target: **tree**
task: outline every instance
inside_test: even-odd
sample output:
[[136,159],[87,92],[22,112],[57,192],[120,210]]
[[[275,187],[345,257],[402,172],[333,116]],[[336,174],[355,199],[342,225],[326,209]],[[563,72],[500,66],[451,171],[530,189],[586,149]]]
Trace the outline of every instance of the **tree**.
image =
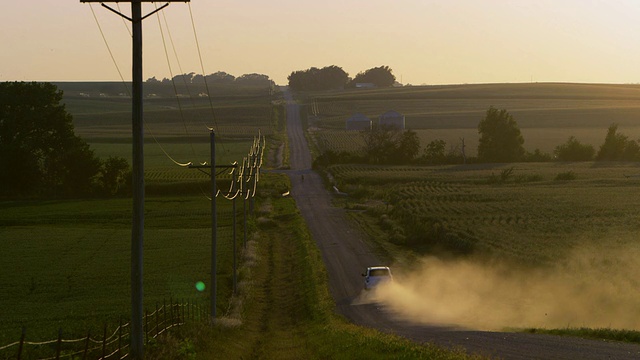
[[43,194],[51,196],[84,195],[92,191],[93,181],[100,168],[100,160],[96,158],[86,142],[75,135],[71,115],[67,113],[64,104],[61,104],[62,94],[55,85],[48,83],[5,82],[0,84],[0,169],[0,194],[12,196],[31,196]]
[[407,164],[412,162],[418,153],[420,149],[420,140],[416,132],[411,130],[406,130],[408,131],[403,132],[399,139],[397,143],[397,147],[395,159],[400,163],[404,163]]
[[235,79],[235,83],[238,84],[246,85],[269,86],[273,85],[273,81],[266,75],[254,73],[249,74],[245,74],[240,76]]
[[515,120],[505,109],[499,110],[491,106],[487,111],[485,116],[480,122],[478,126],[478,131],[480,135],[478,150],[478,160],[486,162],[509,162],[520,161],[525,154],[524,141],[519,128]]
[[119,157],[115,157],[109,156],[102,164],[100,172],[101,174],[100,181],[103,193],[106,195],[111,195],[124,194],[129,190],[131,182],[131,169],[126,159]]
[[609,128],[604,142],[601,146],[596,156],[596,160],[605,161],[618,161],[622,160],[629,161],[635,161],[640,160],[640,147],[637,142],[633,140],[629,140],[627,136],[617,133],[618,125],[613,123]]
[[585,144],[580,143],[575,137],[571,136],[565,144],[560,145],[555,148],[554,153],[557,160],[562,161],[589,161],[593,159],[595,153],[595,149],[591,145]]
[[368,158],[370,163],[383,164],[400,164],[411,163],[420,150],[420,142],[416,132],[409,130],[405,132],[395,126],[381,125],[374,125],[371,130],[363,131],[363,138],[365,143],[364,152]]
[[[236,78],[232,75],[222,71],[218,71],[218,72],[208,75],[206,77],[207,82],[214,83],[224,83],[229,84],[234,82]],[[204,83],[204,78],[202,82]]]
[[399,131],[395,127],[374,125],[370,130],[363,131],[363,137],[365,145],[364,152],[369,158],[369,162],[374,164],[381,163],[387,163],[389,159],[396,151],[397,146],[396,146],[399,135]]
[[288,77],[288,84],[291,89],[295,91],[320,91],[338,89],[343,89],[349,80],[348,74],[341,68],[335,65],[331,65],[320,69],[313,67],[306,70],[294,71]]
[[439,164],[444,163],[445,155],[446,142],[440,139],[436,139],[427,144],[427,145],[423,152],[423,158],[426,163],[431,164]]
[[353,87],[357,83],[372,83],[378,87],[389,87],[394,84],[396,79],[391,70],[388,66],[382,66],[369,69],[356,75],[352,82]]

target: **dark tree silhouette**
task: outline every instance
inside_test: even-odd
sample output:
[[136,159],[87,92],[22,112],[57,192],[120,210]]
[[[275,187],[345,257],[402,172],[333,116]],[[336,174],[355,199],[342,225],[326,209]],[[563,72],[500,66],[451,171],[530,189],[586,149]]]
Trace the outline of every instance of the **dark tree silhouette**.
[[593,160],[595,152],[593,146],[579,142],[575,137],[571,136],[565,144],[560,145],[555,148],[554,153],[557,160],[562,161],[588,161]]
[[596,160],[605,161],[636,161],[640,160],[640,147],[636,141],[627,139],[628,137],[617,132],[618,128],[618,124],[612,124],[609,128],[604,142],[601,146],[596,156]]
[[479,122],[478,129],[480,136],[478,148],[478,160],[485,162],[513,162],[522,160],[525,154],[524,141],[519,128],[513,117],[505,109],[499,110],[491,106],[487,111],[485,117]]
[[371,130],[367,130],[362,132],[365,145],[363,151],[366,155],[370,163],[379,164],[406,164],[412,162],[420,150],[420,142],[416,133],[410,130],[404,131],[394,126],[382,125],[374,125]]
[[335,65],[331,65],[320,69],[313,67],[309,69],[296,71],[292,72],[288,77],[288,84],[291,89],[295,91],[317,91],[337,89],[343,89],[349,80],[348,75],[343,69]]
[[371,83],[378,87],[389,87],[394,84],[396,79],[391,70],[388,66],[382,66],[378,67],[372,68],[358,74],[355,77],[351,82],[354,87],[356,83]]
[[101,167],[101,163],[85,141],[75,135],[71,115],[65,111],[65,106],[61,104],[62,94],[55,85],[48,83],[5,82],[0,84],[0,170],[0,194],[7,196],[35,196],[40,195],[57,196],[84,195],[92,192],[94,179]]

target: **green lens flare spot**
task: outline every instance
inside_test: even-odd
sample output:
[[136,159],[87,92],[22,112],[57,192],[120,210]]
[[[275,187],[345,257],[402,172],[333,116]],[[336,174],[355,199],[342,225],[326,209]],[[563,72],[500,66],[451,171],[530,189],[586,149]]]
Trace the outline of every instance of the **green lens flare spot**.
[[205,285],[202,281],[198,281],[195,285],[196,289],[201,292],[205,290]]

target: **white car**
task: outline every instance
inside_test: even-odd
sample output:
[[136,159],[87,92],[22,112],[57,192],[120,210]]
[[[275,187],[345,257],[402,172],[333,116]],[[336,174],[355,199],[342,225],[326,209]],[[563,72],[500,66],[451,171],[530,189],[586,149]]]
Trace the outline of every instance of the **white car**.
[[386,266],[375,266],[373,267],[368,267],[366,271],[367,272],[361,275],[365,277],[364,286],[364,290],[370,290],[382,283],[393,281],[393,276],[392,276],[390,268]]

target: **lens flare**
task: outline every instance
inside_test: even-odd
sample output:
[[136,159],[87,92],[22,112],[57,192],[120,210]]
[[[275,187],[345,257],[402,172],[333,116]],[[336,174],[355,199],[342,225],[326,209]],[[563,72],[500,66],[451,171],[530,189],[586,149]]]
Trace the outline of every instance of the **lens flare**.
[[205,286],[204,282],[200,281],[199,281],[197,282],[196,282],[195,286],[197,290],[201,292],[205,290]]

